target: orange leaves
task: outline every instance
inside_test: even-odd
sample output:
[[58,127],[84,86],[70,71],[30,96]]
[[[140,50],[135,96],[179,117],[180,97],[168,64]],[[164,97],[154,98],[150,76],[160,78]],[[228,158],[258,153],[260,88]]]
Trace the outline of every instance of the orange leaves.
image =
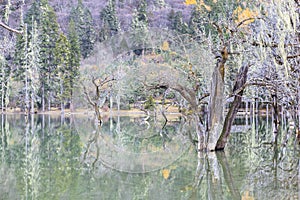
[[[212,10],[210,6],[205,4],[204,0],[200,0],[199,4],[198,2],[197,4],[197,0],[186,0],[185,3],[187,5],[198,5],[200,7],[204,7],[207,11],[211,11]],[[212,1],[215,3],[218,1],[216,0]]]
[[168,41],[164,41],[161,48],[162,48],[163,51],[168,51],[169,49],[169,45]]
[[253,197],[249,195],[249,191],[246,191],[244,195],[242,196],[242,200],[254,200],[254,197]]
[[[243,22],[243,25],[247,25],[253,22],[254,22],[255,19],[252,18],[255,18],[258,14],[258,12],[257,11],[253,11],[248,8],[243,9],[241,6],[238,6],[233,13],[233,14],[236,18],[235,22],[238,24],[242,22]],[[244,21],[245,20],[247,21]]]
[[170,170],[168,169],[163,169],[162,171],[162,175],[164,179],[168,179],[170,176]]
[[197,1],[195,0],[186,0],[185,3],[187,5],[196,5],[197,3]]
[[168,167],[170,169],[162,169],[161,171],[163,178],[167,180],[168,179],[170,178],[171,170],[174,170],[178,167],[174,165],[172,165]]

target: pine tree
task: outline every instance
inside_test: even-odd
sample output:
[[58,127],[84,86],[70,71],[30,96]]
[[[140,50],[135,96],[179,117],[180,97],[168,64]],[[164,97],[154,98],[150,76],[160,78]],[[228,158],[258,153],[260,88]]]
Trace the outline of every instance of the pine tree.
[[234,9],[239,5],[237,4],[243,4],[243,2],[235,0],[219,1],[209,0],[205,0],[207,1],[202,1],[197,3],[193,8],[190,19],[189,23],[189,27],[191,34],[196,35],[200,32],[206,31],[205,32],[205,34],[210,34],[214,35],[218,33],[210,22],[219,22],[224,20],[222,19],[232,19]]
[[177,11],[176,14],[173,9],[172,9],[169,14],[168,19],[169,17],[169,26],[171,30],[174,30],[182,34],[184,34],[189,33],[189,29],[187,24],[183,22],[183,18],[182,13],[181,11]]
[[10,79],[11,69],[5,57],[0,54],[0,85],[1,103],[1,112],[3,113],[5,108],[6,108],[9,102],[9,89]]
[[41,96],[42,102],[42,111],[45,111],[45,106],[46,98],[48,101],[48,110],[50,110],[51,104],[51,99],[53,99],[53,95],[58,86],[55,83],[55,78],[56,68],[54,51],[56,44],[58,36],[58,32],[59,28],[56,15],[52,7],[49,6],[47,0],[43,0],[43,4],[41,4],[40,11],[40,24],[38,24],[39,28],[40,52],[41,61],[40,78],[40,89],[39,91]]
[[115,0],[109,0],[107,6],[100,12],[100,16],[102,21],[102,27],[100,33],[100,41],[106,40],[109,37],[118,33],[120,29],[119,21],[116,12],[115,4]]
[[136,50],[135,51],[136,54],[141,54],[144,49],[146,45],[146,41],[148,41],[148,25],[147,6],[146,0],[142,0],[135,13],[134,14],[131,25],[131,30],[133,31],[132,38],[131,37],[134,47],[135,45]]
[[74,21],[77,33],[78,33],[80,44],[80,48],[81,54],[83,58],[86,58],[92,53],[95,41],[95,33],[92,15],[91,14],[88,8],[84,7],[84,6],[81,0],[78,0],[78,4],[76,8],[72,9],[71,13],[70,18]]
[[79,70],[81,53],[80,54],[80,49],[79,38],[76,31],[74,22],[75,21],[71,20],[69,25],[68,38],[70,45],[70,52],[69,69],[70,77],[71,75],[70,82],[71,91],[70,98],[70,108],[72,112],[73,110],[73,98],[74,90],[76,86],[76,83],[78,83],[79,76],[80,74]]
[[57,95],[59,100],[60,100],[62,113],[64,112],[65,104],[67,100],[71,97],[71,87],[70,83],[72,78],[71,76],[71,72],[69,69],[70,59],[71,55],[70,50],[70,44],[66,36],[62,33],[61,33],[56,43],[55,54],[55,56],[56,60],[55,60],[57,67],[57,72],[59,80],[59,87],[60,89]]
[[[25,103],[22,106],[27,113],[32,112],[30,113],[35,113],[34,107],[37,100],[37,93],[39,86],[39,80],[40,58],[40,50],[39,35],[36,21],[31,23],[32,30],[28,31],[25,23],[23,30],[24,34],[18,36],[17,41],[17,46],[15,54],[15,63],[17,67],[14,73],[14,79],[23,83],[23,87],[19,93],[23,103]],[[30,31],[31,35],[27,35]]]

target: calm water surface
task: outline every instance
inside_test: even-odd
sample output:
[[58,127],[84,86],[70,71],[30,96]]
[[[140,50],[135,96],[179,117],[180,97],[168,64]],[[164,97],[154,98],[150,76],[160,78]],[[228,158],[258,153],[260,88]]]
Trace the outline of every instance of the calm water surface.
[[278,137],[277,145],[270,145],[274,137],[269,130],[271,125],[263,119],[249,120],[237,120],[230,140],[225,152],[197,154],[189,138],[189,133],[193,133],[193,129],[179,121],[169,122],[163,130],[163,122],[152,120],[145,122],[141,118],[123,117],[107,118],[101,129],[97,129],[93,121],[86,116],[69,116],[63,119],[59,116],[37,115],[28,119],[21,115],[0,115],[0,200],[29,199],[129,199],[201,199],[222,200],[241,199],[245,200],[262,199],[300,199],[299,148],[292,131],[282,131]]

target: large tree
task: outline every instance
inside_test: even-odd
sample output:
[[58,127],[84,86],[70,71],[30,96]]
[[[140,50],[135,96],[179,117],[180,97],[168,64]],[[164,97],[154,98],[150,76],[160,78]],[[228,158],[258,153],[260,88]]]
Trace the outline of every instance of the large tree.
[[64,113],[65,105],[67,100],[71,98],[71,92],[72,88],[70,83],[72,78],[71,76],[70,65],[70,60],[71,54],[70,52],[71,46],[66,36],[62,33],[61,33],[56,43],[55,54],[57,68],[57,72],[59,80],[59,86],[60,90],[57,94],[59,101],[60,99],[61,107],[61,112]]
[[74,108],[73,100],[74,101],[75,88],[79,85],[77,85],[79,79],[80,73],[79,71],[81,56],[80,48],[79,37],[76,31],[75,24],[72,20],[71,20],[69,24],[68,34],[68,38],[70,45],[70,57],[68,66],[68,71],[70,75],[70,88],[71,86],[69,104],[69,106],[72,112]]

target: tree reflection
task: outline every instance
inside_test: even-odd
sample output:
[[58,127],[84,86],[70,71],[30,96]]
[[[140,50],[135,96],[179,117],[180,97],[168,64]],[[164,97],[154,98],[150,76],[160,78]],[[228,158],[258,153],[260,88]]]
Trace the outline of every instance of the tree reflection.
[[[73,128],[66,124],[60,125],[60,118],[51,118],[47,116],[33,115],[27,116],[23,115],[15,116],[7,116],[3,115],[1,120],[1,141],[0,145],[2,158],[0,167],[8,165],[13,170],[16,177],[16,185],[18,192],[15,192],[16,199],[50,199],[60,199],[61,194],[67,191],[76,190],[80,171],[80,161],[81,149],[80,138],[77,132]],[[15,188],[8,188],[14,192]]]
[[178,121],[169,121],[164,128],[164,121],[148,121],[150,126],[141,124],[140,119],[127,117],[108,118],[101,127],[95,127],[93,121],[85,118],[61,119],[60,116],[56,117],[45,115],[33,115],[26,118],[21,115],[3,115],[1,119],[0,134],[0,189],[1,199],[121,199],[249,199],[296,199],[300,197],[299,188],[300,183],[299,168],[300,163],[299,159],[300,149],[295,139],[295,135],[280,128],[274,143],[270,142],[273,138],[273,132],[266,130],[267,126],[259,119],[254,131],[233,133],[226,152],[196,152],[197,144],[193,146],[193,140],[189,141],[188,136],[195,130],[187,123],[182,123]]
[[221,152],[205,152],[207,153],[199,152],[198,155],[198,161],[194,181],[192,185],[192,191],[189,199],[230,199],[237,200],[241,199],[240,190],[237,186],[233,177],[231,168],[227,160],[227,158],[224,152],[220,151]]

